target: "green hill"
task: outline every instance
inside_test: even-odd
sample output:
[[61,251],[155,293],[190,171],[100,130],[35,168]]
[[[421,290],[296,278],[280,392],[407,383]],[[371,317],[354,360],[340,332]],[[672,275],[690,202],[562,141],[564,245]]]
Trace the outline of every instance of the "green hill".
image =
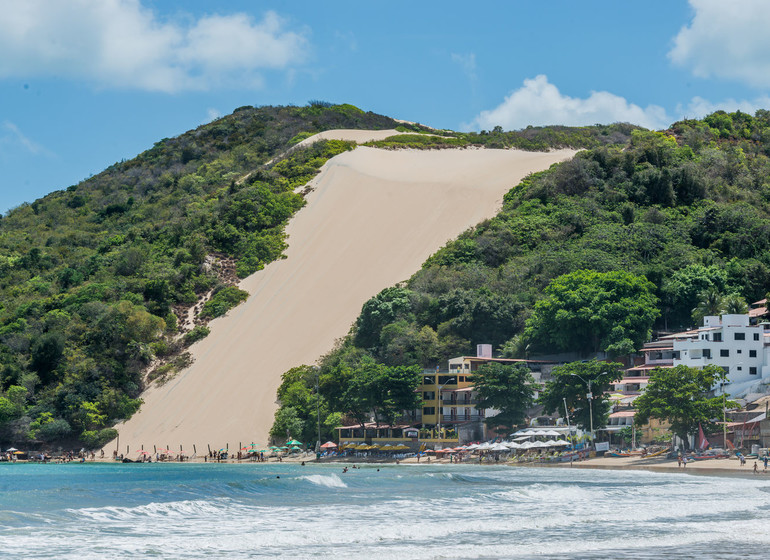
[[[402,285],[388,288],[365,304],[349,336],[321,362],[321,391],[328,413],[347,413],[340,397],[348,388],[354,372],[368,368],[370,359],[388,366],[420,365],[429,368],[445,363],[446,357],[472,353],[476,343],[491,343],[505,357],[523,357],[538,353],[633,350],[653,329],[672,330],[693,325],[692,313],[705,289],[730,297],[732,304],[762,299],[770,286],[770,112],[762,110],[753,115],[719,111],[701,120],[681,121],[662,132],[627,129],[631,138],[614,135],[615,142],[591,146],[572,160],[531,176],[509,192],[499,215],[466,232],[432,256],[416,274]],[[616,316],[619,311],[582,308],[560,317],[561,324],[577,329],[589,321],[606,322],[607,333],[584,332],[561,340],[543,320],[548,304],[543,294],[579,301],[575,278],[593,282],[594,291],[605,295],[620,286],[642,286],[650,309],[627,307],[644,316],[641,323],[615,328],[634,317]],[[295,419],[313,426],[312,412],[298,399],[299,385],[310,386],[310,376],[295,371],[287,375],[279,393],[284,409],[293,408]],[[284,410],[278,420],[287,425],[289,415]]]
[[[208,334],[207,321],[226,312],[248,295],[233,286],[237,280],[280,258],[285,247],[284,228],[289,218],[304,204],[301,189],[327,159],[355,146],[347,142],[323,141],[302,149],[291,149],[303,139],[323,130],[342,128],[375,129],[399,128],[403,132],[435,132],[421,125],[408,125],[347,105],[312,102],[306,107],[241,107],[232,114],[174,138],[162,140],[132,160],[120,162],[85,181],[9,211],[0,221],[0,441],[19,443],[80,441],[92,447],[115,436],[110,426],[138,410],[140,393],[152,381],[162,383],[191,362],[186,347]],[[630,129],[619,124],[613,127],[541,128],[509,133],[460,134],[442,131],[454,145],[516,146],[540,151],[550,146],[597,146]],[[431,138],[424,134],[399,136],[396,145],[419,144],[415,137]]]

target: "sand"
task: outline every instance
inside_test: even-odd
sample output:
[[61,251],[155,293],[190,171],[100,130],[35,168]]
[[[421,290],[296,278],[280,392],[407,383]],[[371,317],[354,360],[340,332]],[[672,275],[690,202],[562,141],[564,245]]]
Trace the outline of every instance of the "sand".
[[547,153],[473,149],[430,151],[402,150],[397,151],[360,147],[329,160],[315,181],[305,208],[299,211],[287,227],[289,247],[285,259],[275,262],[241,282],[251,297],[224,317],[210,322],[211,334],[191,348],[195,363],[162,386],[152,386],[143,395],[144,405],[129,421],[117,426],[120,440],[106,445],[105,451],[150,448],[154,445],[199,452],[250,443],[266,444],[277,406],[275,400],[282,373],[295,366],[313,364],[349,331],[364,302],[385,288],[409,278],[433,252],[466,229],[497,213],[504,194],[529,174],[571,157],[575,152],[566,150]]

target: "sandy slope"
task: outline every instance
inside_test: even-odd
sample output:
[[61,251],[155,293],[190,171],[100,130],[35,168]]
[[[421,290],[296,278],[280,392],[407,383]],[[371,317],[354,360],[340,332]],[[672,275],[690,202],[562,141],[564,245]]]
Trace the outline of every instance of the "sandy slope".
[[[335,340],[346,334],[367,298],[415,273],[427,257],[467,228],[497,213],[504,193],[531,172],[541,170],[572,156],[572,151],[537,153],[506,150],[387,151],[361,147],[330,160],[315,182],[315,189],[307,198],[307,204],[288,225],[289,245],[286,259],[273,263],[241,283],[251,295],[247,302],[211,323],[211,334],[191,349],[196,363],[163,386],[150,388],[144,395],[145,403],[137,415],[119,427],[121,453],[130,445],[132,453],[142,445],[151,450],[153,444],[192,452],[194,442],[200,455],[209,443],[212,449],[249,442],[265,443],[276,407],[275,396],[282,372],[300,364],[312,364],[333,347]],[[113,441],[106,450],[116,449]]]

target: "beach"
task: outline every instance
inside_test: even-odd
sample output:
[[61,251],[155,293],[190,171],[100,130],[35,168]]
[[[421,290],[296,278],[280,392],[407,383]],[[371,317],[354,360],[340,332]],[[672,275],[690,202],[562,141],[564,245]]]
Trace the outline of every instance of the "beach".
[[[311,185],[306,204],[289,223],[287,256],[242,281],[240,286],[251,294],[247,301],[209,324],[212,333],[190,349],[195,362],[163,385],[151,385],[143,394],[144,405],[130,420],[117,426],[120,438],[104,447],[106,451],[159,447],[177,449],[182,446],[187,455],[254,442],[265,445],[276,408],[276,393],[282,374],[294,366],[313,364],[350,330],[364,303],[383,289],[408,279],[436,250],[468,228],[498,213],[504,194],[531,173],[572,157],[575,151],[527,152],[512,150],[384,150],[360,147],[329,160]],[[353,140],[367,139],[372,134],[356,135]],[[343,130],[336,137],[348,138]]]

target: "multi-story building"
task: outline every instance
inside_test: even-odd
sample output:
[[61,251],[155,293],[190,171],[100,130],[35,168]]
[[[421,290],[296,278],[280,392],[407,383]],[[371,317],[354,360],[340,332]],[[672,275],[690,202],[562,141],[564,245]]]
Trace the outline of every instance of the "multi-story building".
[[726,371],[728,381],[724,389],[732,395],[742,392],[745,388],[755,384],[764,377],[770,376],[770,333],[765,328],[766,324],[752,325],[748,314],[728,314],[720,316],[708,316],[704,318],[704,325],[696,330],[673,335],[673,350],[678,353],[673,365],[683,364],[692,367],[703,367],[707,365],[717,365]]
[[477,345],[477,356],[462,356],[450,359],[446,371],[424,371],[418,390],[424,403],[421,409],[408,412],[404,417],[409,421],[393,427],[368,423],[363,430],[360,426],[348,426],[340,428],[340,441],[365,441],[369,443],[395,442],[422,443],[432,446],[451,446],[488,437],[484,419],[498,413],[493,409],[477,409],[477,395],[473,387],[473,374],[483,364],[493,362],[508,364],[524,363],[529,367],[538,383],[538,389],[544,375],[548,375],[554,364],[550,362],[514,359],[493,358],[491,345]]

